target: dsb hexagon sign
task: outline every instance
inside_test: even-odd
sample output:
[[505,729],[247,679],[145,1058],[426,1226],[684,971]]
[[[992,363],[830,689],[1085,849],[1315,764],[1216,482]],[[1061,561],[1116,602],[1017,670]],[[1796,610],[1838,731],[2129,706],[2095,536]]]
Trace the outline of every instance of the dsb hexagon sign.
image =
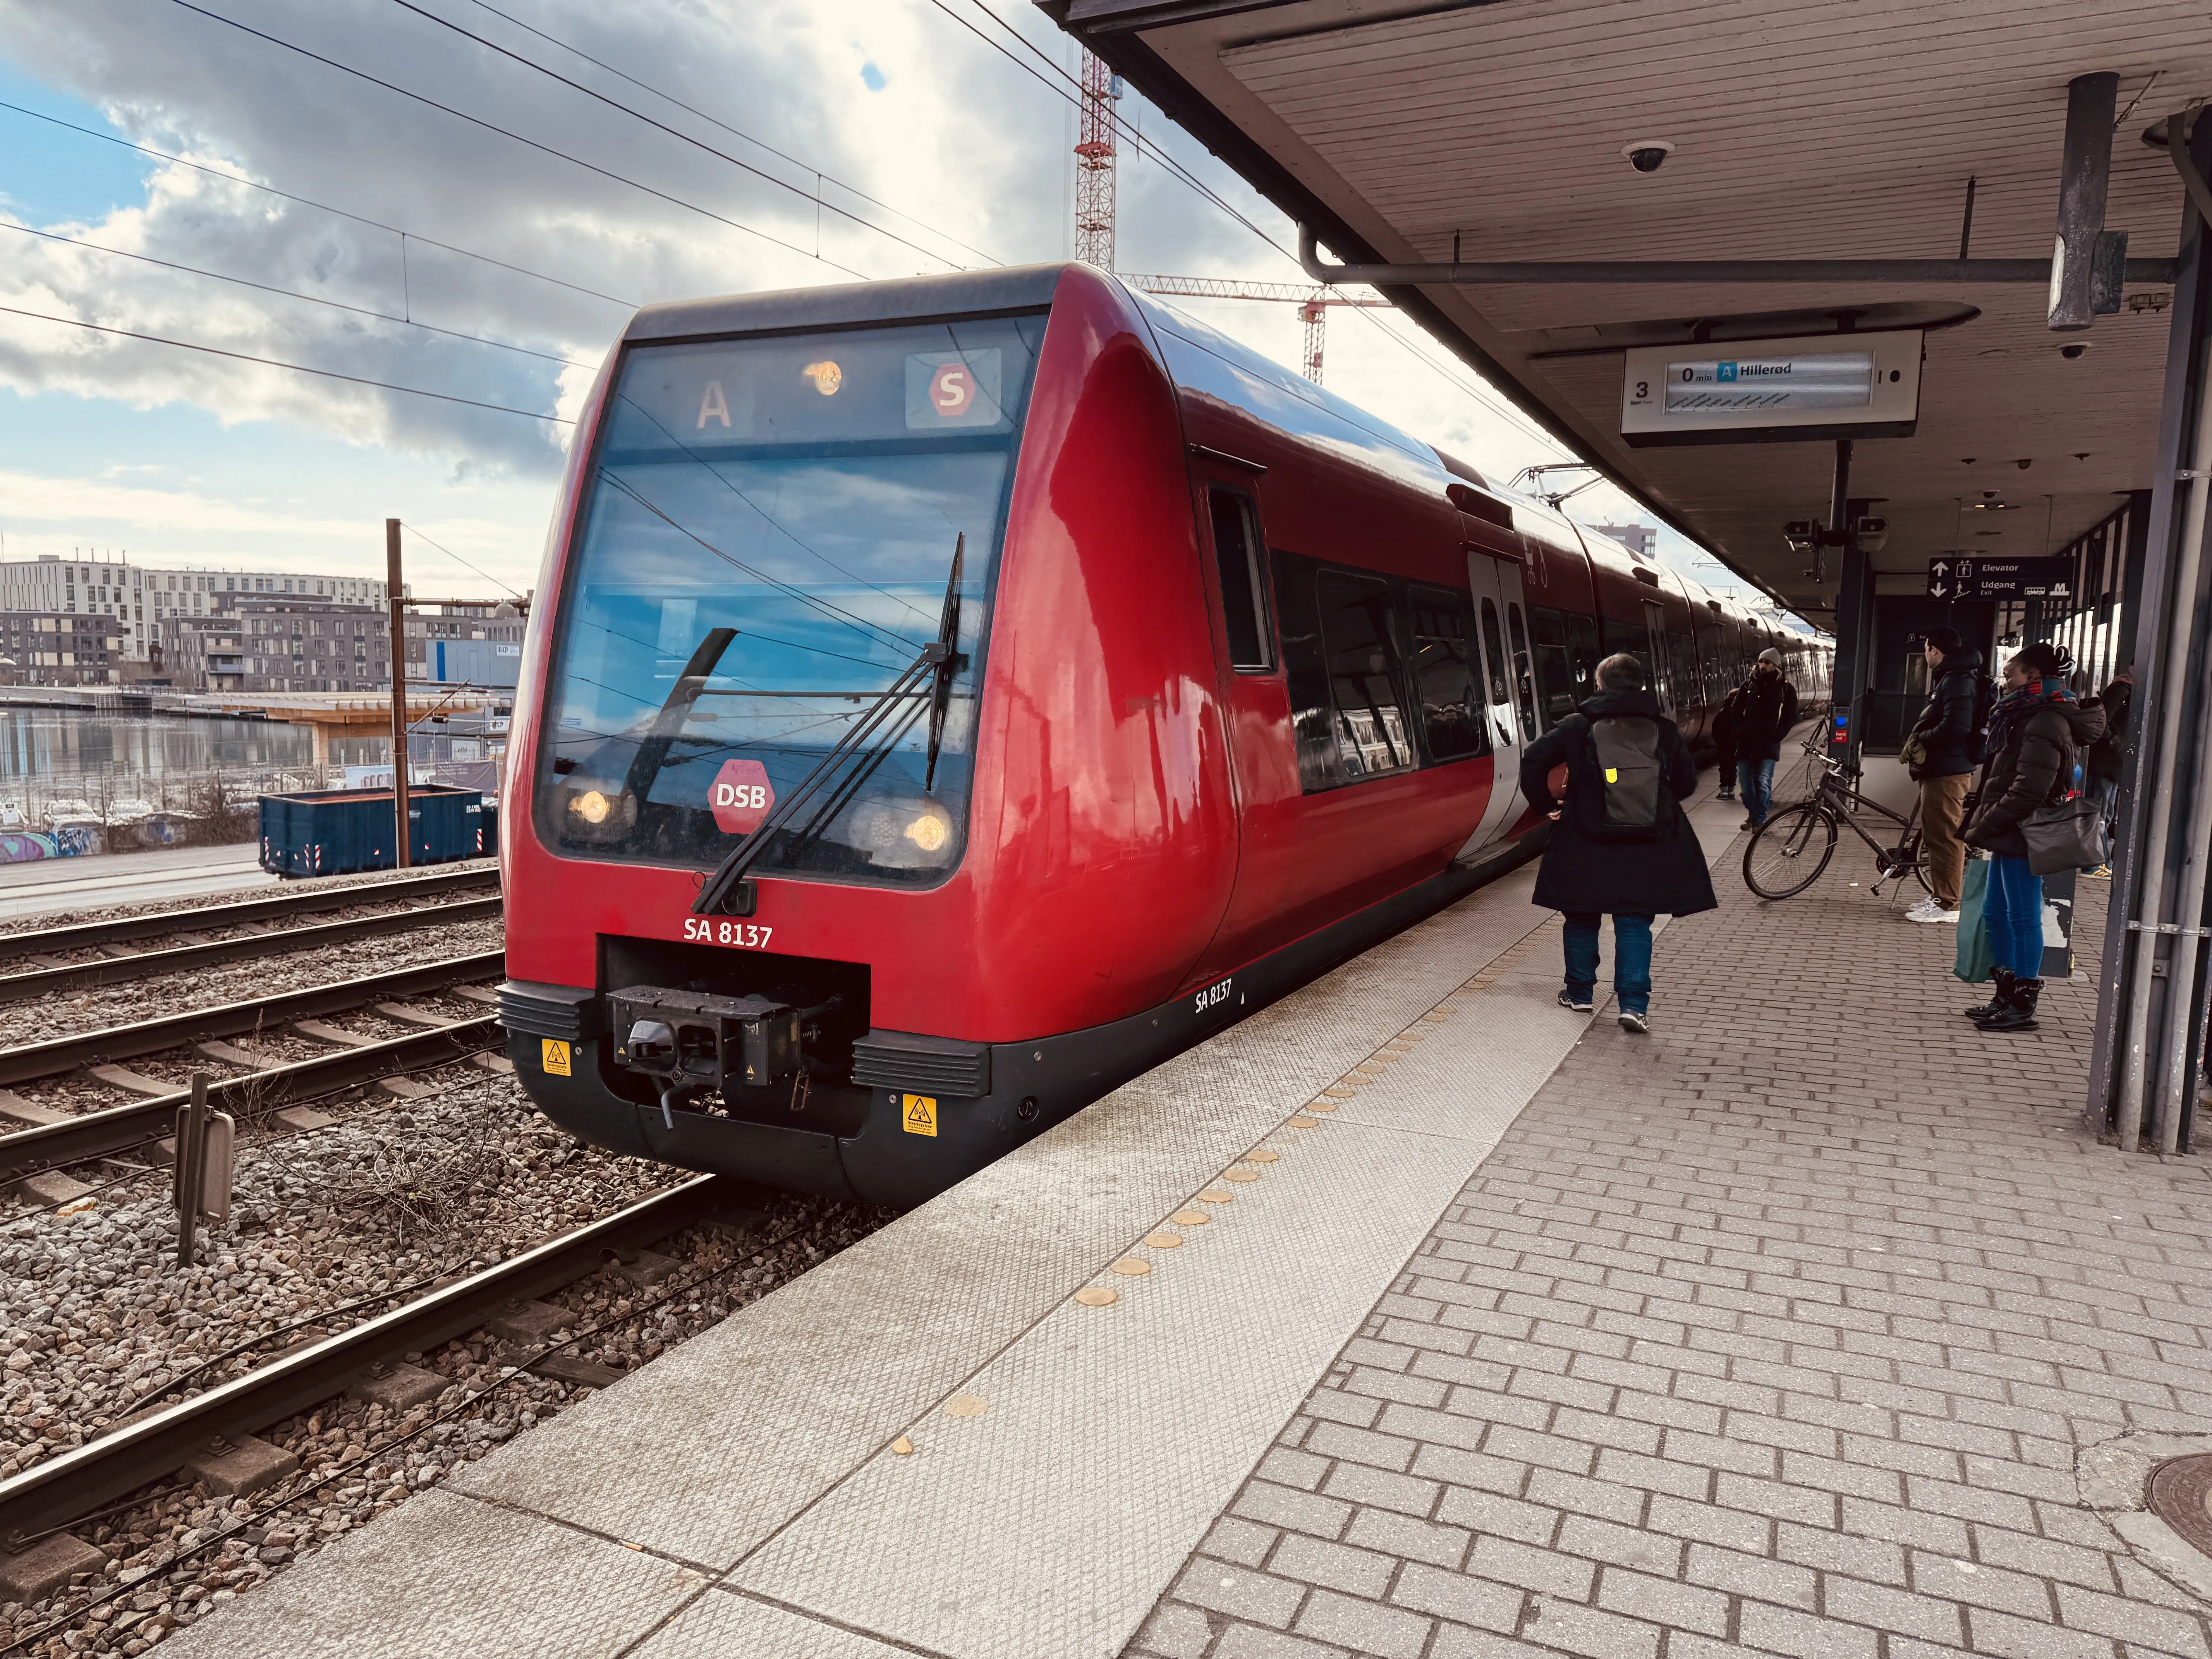
[[774,805],[775,794],[763,763],[750,759],[732,759],[725,763],[710,787],[710,805],[718,825],[727,835],[746,835],[757,828]]

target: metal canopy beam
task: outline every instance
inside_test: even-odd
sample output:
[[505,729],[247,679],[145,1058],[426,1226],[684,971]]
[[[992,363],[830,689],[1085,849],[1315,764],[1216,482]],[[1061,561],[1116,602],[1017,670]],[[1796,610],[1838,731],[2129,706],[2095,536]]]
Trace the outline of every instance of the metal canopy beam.
[[[1530,283],[1763,283],[1856,282],[1879,283],[2049,284],[2052,263],[2048,259],[1891,259],[1455,262],[1439,264],[1329,264],[1320,258],[1315,232],[1302,222],[1298,228],[1300,263],[1315,282],[1330,284],[1474,286]],[[2127,283],[2166,284],[2173,282],[2176,260],[2133,258],[2124,262]]]

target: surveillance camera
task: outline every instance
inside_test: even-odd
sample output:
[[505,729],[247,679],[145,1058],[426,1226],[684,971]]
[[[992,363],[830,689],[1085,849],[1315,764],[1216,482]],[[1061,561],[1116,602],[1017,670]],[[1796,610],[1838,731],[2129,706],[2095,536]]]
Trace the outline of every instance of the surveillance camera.
[[1863,514],[1854,520],[1852,527],[1856,544],[1862,551],[1869,554],[1880,552],[1886,544],[1887,535],[1887,518]]
[[2077,341],[2067,343],[2059,347],[2059,354],[2065,359],[2076,360],[2083,356],[2090,349],[2091,343]]
[[1657,172],[1676,147],[1672,142],[1656,139],[1633,141],[1622,148],[1621,153],[1638,173],[1650,173]]
[[2032,459],[2019,459],[2014,463],[2018,469],[2024,471],[2028,470],[2033,465]]

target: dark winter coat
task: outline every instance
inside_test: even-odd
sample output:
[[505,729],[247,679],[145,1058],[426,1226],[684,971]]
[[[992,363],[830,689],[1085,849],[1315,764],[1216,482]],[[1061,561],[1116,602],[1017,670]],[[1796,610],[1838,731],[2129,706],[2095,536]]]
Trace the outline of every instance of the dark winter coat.
[[2106,727],[2105,710],[2097,699],[2081,703],[2055,701],[2039,708],[2011,731],[2002,749],[1988,762],[1974,811],[1961,837],[1970,845],[2016,859],[2028,857],[2027,842],[2019,828],[2023,819],[2070,784],[2077,751],[2101,738]]
[[1601,691],[1522,751],[1521,782],[1524,796],[1540,813],[1564,808],[1551,829],[1532,900],[1540,907],[1580,914],[1687,915],[1717,908],[1705,854],[1687,818],[1678,810],[1664,815],[1669,822],[1662,839],[1647,842],[1601,842],[1583,832],[1573,805],[1555,799],[1548,788],[1548,774],[1563,762],[1568,768],[1568,792],[1602,790],[1589,721],[1610,715],[1639,715],[1656,722],[1664,787],[1678,804],[1695,791],[1698,769],[1684,740],[1649,691]]
[[1981,653],[1967,649],[1944,653],[1928,702],[1912,728],[1912,735],[1920,738],[1927,751],[1926,761],[1911,770],[1913,780],[1971,774],[1978,763],[1983,738],[1976,722],[1983,680]]
[[1783,741],[1798,720],[1797,693],[1780,674],[1769,677],[1755,672],[1730,700],[1739,706],[1733,734],[1735,755],[1739,761],[1779,760]]
[[2128,749],[2133,688],[2131,680],[2116,678],[2103,691],[2099,700],[2106,711],[2106,729],[2088,756],[2087,769],[2092,776],[2117,782],[2122,776]]
[[1734,787],[1734,769],[1737,760],[1736,732],[1740,719],[1739,711],[1745,690],[1740,686],[1726,696],[1713,718],[1710,729],[1716,748],[1716,763],[1723,789]]

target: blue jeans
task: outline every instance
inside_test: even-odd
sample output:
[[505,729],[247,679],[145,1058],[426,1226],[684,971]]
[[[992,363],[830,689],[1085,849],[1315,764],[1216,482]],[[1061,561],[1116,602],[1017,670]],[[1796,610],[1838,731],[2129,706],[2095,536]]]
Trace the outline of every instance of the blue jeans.
[[1772,775],[1777,763],[1773,759],[1741,760],[1738,763],[1739,792],[1747,816],[1754,825],[1764,823],[1771,810]]
[[2039,978],[2044,951],[2043,881],[2032,872],[2027,859],[2000,855],[1992,855],[1984,908],[1995,964],[2024,978]]
[[[1653,915],[1614,915],[1614,992],[1621,1010],[1642,1013],[1650,1010]],[[1599,962],[1599,941],[1602,915],[1594,913],[1565,913],[1565,983],[1568,988],[1594,999]]]

